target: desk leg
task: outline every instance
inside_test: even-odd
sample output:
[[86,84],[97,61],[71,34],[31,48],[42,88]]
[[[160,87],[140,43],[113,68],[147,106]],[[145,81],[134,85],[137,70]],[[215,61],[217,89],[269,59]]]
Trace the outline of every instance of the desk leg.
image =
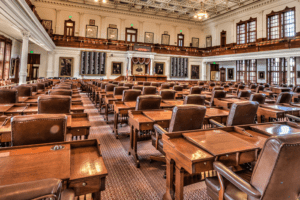
[[176,166],[175,164],[175,200],[183,200],[183,195],[184,179],[184,169],[179,166]]
[[118,138],[118,113],[114,112],[114,131],[116,138],[117,140]]
[[139,159],[137,153],[137,131],[134,126],[131,126],[130,137],[130,148],[128,154],[133,156],[134,160],[135,160],[136,166],[138,169],[140,166],[140,164]]
[[99,190],[98,192],[92,193],[93,200],[101,200],[101,193]]
[[163,197],[163,200],[169,200],[174,199],[175,190],[174,179],[174,161],[169,159],[170,158],[166,157],[166,192]]
[[108,121],[108,106],[110,105],[105,103],[105,119],[107,123]]

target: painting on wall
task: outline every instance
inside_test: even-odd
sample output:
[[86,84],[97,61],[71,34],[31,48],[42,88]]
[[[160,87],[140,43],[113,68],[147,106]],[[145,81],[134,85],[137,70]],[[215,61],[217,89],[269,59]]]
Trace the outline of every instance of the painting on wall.
[[259,79],[265,79],[265,71],[259,71],[258,73]]
[[73,75],[73,62],[74,58],[70,57],[60,57],[59,60],[59,76],[62,77],[72,77]]
[[200,72],[199,74],[200,70],[199,71],[200,66],[198,65],[192,65],[191,68],[191,79],[200,79]]
[[116,28],[107,28],[107,39],[116,40],[118,40],[118,29]]
[[211,36],[207,36],[206,39],[206,47],[212,47],[212,36],[210,35]]
[[197,47],[198,49],[199,45],[199,38],[197,38],[193,37],[192,40],[192,47]]
[[234,78],[234,68],[228,68],[227,71],[227,79],[229,80],[233,80]]
[[154,33],[152,32],[145,32],[145,36],[144,41],[146,43],[154,43]]
[[122,73],[122,64],[124,63],[120,62],[112,62],[112,66],[111,73],[113,75],[121,75]]
[[95,26],[95,20],[94,19],[90,19],[89,22],[90,27],[91,26]]
[[144,75],[145,73],[145,67],[146,69],[145,64],[133,64],[133,73],[131,74],[136,75]]
[[154,74],[160,75],[164,75],[164,67],[165,63],[156,62],[154,65]]
[[170,35],[166,34],[162,34],[161,44],[164,45],[169,45],[170,41]]
[[41,20],[42,25],[44,26],[47,32],[52,30],[52,20]]
[[98,30],[98,26],[94,26],[86,25],[86,37],[91,38],[97,38]]

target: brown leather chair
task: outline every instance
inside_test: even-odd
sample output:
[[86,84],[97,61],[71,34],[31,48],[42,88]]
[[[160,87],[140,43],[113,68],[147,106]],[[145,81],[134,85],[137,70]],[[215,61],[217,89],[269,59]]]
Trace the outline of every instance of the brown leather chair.
[[160,86],[160,83],[154,82],[153,83],[152,81],[151,86],[158,87]]
[[170,85],[168,84],[162,84],[161,86],[161,90],[164,89],[170,89]]
[[176,91],[167,89],[163,89],[165,90],[161,90],[160,93],[159,93],[162,98],[162,100],[174,100],[175,98]]
[[201,94],[201,93],[203,89],[202,87],[191,87],[190,90],[190,94]]
[[199,81],[198,84],[200,86],[204,86],[205,83],[203,81]]
[[38,97],[38,113],[41,114],[70,114],[71,112],[71,97],[69,96],[56,95],[53,95],[49,96],[42,96]]
[[120,82],[119,81],[118,86],[124,86],[125,83],[124,82]]
[[136,111],[141,110],[147,110],[160,109],[161,97],[162,96],[156,95],[142,95],[137,97],[136,107],[135,109]]
[[212,89],[212,93],[217,90],[224,90],[224,87],[216,86]]
[[137,90],[143,91],[144,86],[143,88],[143,86],[133,86],[132,89]]
[[44,83],[37,83],[37,90],[45,90],[46,88],[46,84]]
[[49,90],[49,95],[59,95],[68,96],[72,97],[73,91],[71,90],[57,89],[51,89],[53,90]]
[[179,85],[175,85],[174,87],[173,85],[173,90],[178,91],[183,91],[183,86]]
[[147,86],[143,87],[143,89],[142,94],[145,95],[154,95],[158,92],[157,91],[156,87],[152,86]]
[[[153,125],[156,132],[156,135],[151,135],[152,141],[152,145],[164,155],[163,146],[162,135],[169,132],[169,133],[174,132],[192,130],[201,129],[203,124],[204,118],[205,118],[206,108],[205,106],[195,105],[183,105],[181,106],[177,106],[173,108],[172,116],[171,119],[169,127],[169,131],[167,131],[157,124]],[[154,158],[153,161],[155,157],[151,157]]]
[[[258,109],[259,104],[258,102],[250,101],[243,101],[245,102],[241,102],[233,103],[230,110],[229,114],[227,118],[226,126],[232,126],[248,124],[253,124],[255,121],[256,113]],[[210,119],[209,121],[210,123],[215,125],[218,127],[225,127],[225,125],[221,124],[218,122],[214,120]]]
[[151,86],[151,82],[145,82],[144,81],[143,86]]
[[0,199],[3,200],[26,200],[30,199],[39,200],[45,199],[60,200],[74,200],[75,198],[75,193],[73,190],[69,189],[62,191],[63,184],[61,180],[53,178],[49,179],[45,179],[32,181],[8,185],[6,185],[0,186]]
[[116,87],[116,85],[108,84],[106,85],[105,86],[105,92],[113,92],[115,87]]
[[128,90],[124,90],[123,93],[122,101],[125,102],[129,102],[138,100],[137,99],[137,97],[141,95],[141,91],[140,90],[130,89]]
[[190,85],[186,84],[181,84],[179,85],[183,87],[183,89],[188,89],[188,86]]
[[130,89],[127,87],[121,86],[116,87],[114,88],[114,92],[113,95],[123,95],[123,91],[126,90]]
[[241,90],[244,90],[245,86],[241,84],[239,84],[236,91],[237,96]]
[[172,86],[172,89],[174,85],[175,87],[176,83],[174,82],[170,82],[168,83],[171,89]]
[[226,91],[222,90],[216,90],[212,92],[211,98],[210,102],[207,102],[206,100],[207,105],[208,103],[210,107],[213,107],[214,105],[214,99],[217,98],[225,98],[226,96]]
[[137,85],[143,86],[143,82],[139,81],[138,83],[137,81]]
[[18,91],[15,89],[0,89],[0,104],[19,103],[18,102]]
[[296,87],[294,90],[294,92],[299,93],[300,93],[300,87]]
[[18,96],[21,97],[25,97],[32,96],[32,86],[22,85],[12,88],[15,89],[18,91]]
[[117,81],[113,81],[112,84],[117,85],[120,83]]
[[265,103],[266,95],[267,94],[259,93],[254,93],[256,94],[252,94],[250,97],[249,101],[255,101],[259,103],[260,104],[264,104]]
[[264,91],[265,86],[261,85],[259,85],[256,89],[256,93],[259,93],[260,91]]
[[246,98],[251,96],[251,90],[240,90],[239,95],[238,93],[238,98]]
[[124,86],[130,88],[128,89],[132,89],[134,85],[133,83],[125,83]]
[[67,136],[67,116],[63,114],[35,114],[37,115],[15,116],[11,119],[11,146],[15,146],[35,144],[46,143],[58,142],[67,141],[71,141],[73,135],[69,134]]
[[103,89],[104,90],[107,84],[110,84],[106,82],[102,82],[101,85],[101,89]]
[[192,94],[194,95],[189,95],[185,96],[184,100],[184,104],[190,104],[201,105],[205,105],[205,96],[197,94]]
[[220,200],[219,195],[224,197],[224,199],[237,200],[270,200],[299,199],[300,182],[299,178],[300,174],[299,168],[300,160],[300,137],[299,133],[294,135],[288,135],[273,137],[267,139],[256,163],[253,171],[245,170],[237,172],[234,172],[230,169],[220,162],[214,162],[214,168],[220,176],[219,180],[217,177],[211,178],[206,178],[207,194],[214,200]]
[[277,104],[286,103],[290,103],[292,101],[293,93],[291,92],[282,92],[282,94],[281,92],[277,98],[276,103]]
[[32,92],[37,92],[38,88],[37,90],[37,84],[27,84],[24,86],[31,86],[32,88]]

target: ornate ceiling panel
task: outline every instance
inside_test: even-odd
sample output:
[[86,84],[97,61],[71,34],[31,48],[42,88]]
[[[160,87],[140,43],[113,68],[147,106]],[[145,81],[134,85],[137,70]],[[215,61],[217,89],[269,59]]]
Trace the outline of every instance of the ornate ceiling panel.
[[209,14],[207,19],[200,19],[205,20],[216,17],[255,2],[259,1],[261,0],[59,0],[65,2],[70,2],[88,5],[91,5],[123,10],[140,13],[150,14],[172,18],[176,18],[184,20],[197,21],[200,20],[194,18],[195,14],[201,11],[205,11]]

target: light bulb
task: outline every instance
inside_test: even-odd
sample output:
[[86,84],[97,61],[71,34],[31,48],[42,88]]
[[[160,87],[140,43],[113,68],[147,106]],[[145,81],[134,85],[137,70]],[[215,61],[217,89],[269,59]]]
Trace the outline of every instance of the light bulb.
[[197,18],[197,15],[195,15],[194,18]]
[[103,3],[106,3],[106,0],[103,0]]
[[200,19],[202,19],[201,15],[199,18]]
[[96,2],[98,2],[98,0],[93,0]]

